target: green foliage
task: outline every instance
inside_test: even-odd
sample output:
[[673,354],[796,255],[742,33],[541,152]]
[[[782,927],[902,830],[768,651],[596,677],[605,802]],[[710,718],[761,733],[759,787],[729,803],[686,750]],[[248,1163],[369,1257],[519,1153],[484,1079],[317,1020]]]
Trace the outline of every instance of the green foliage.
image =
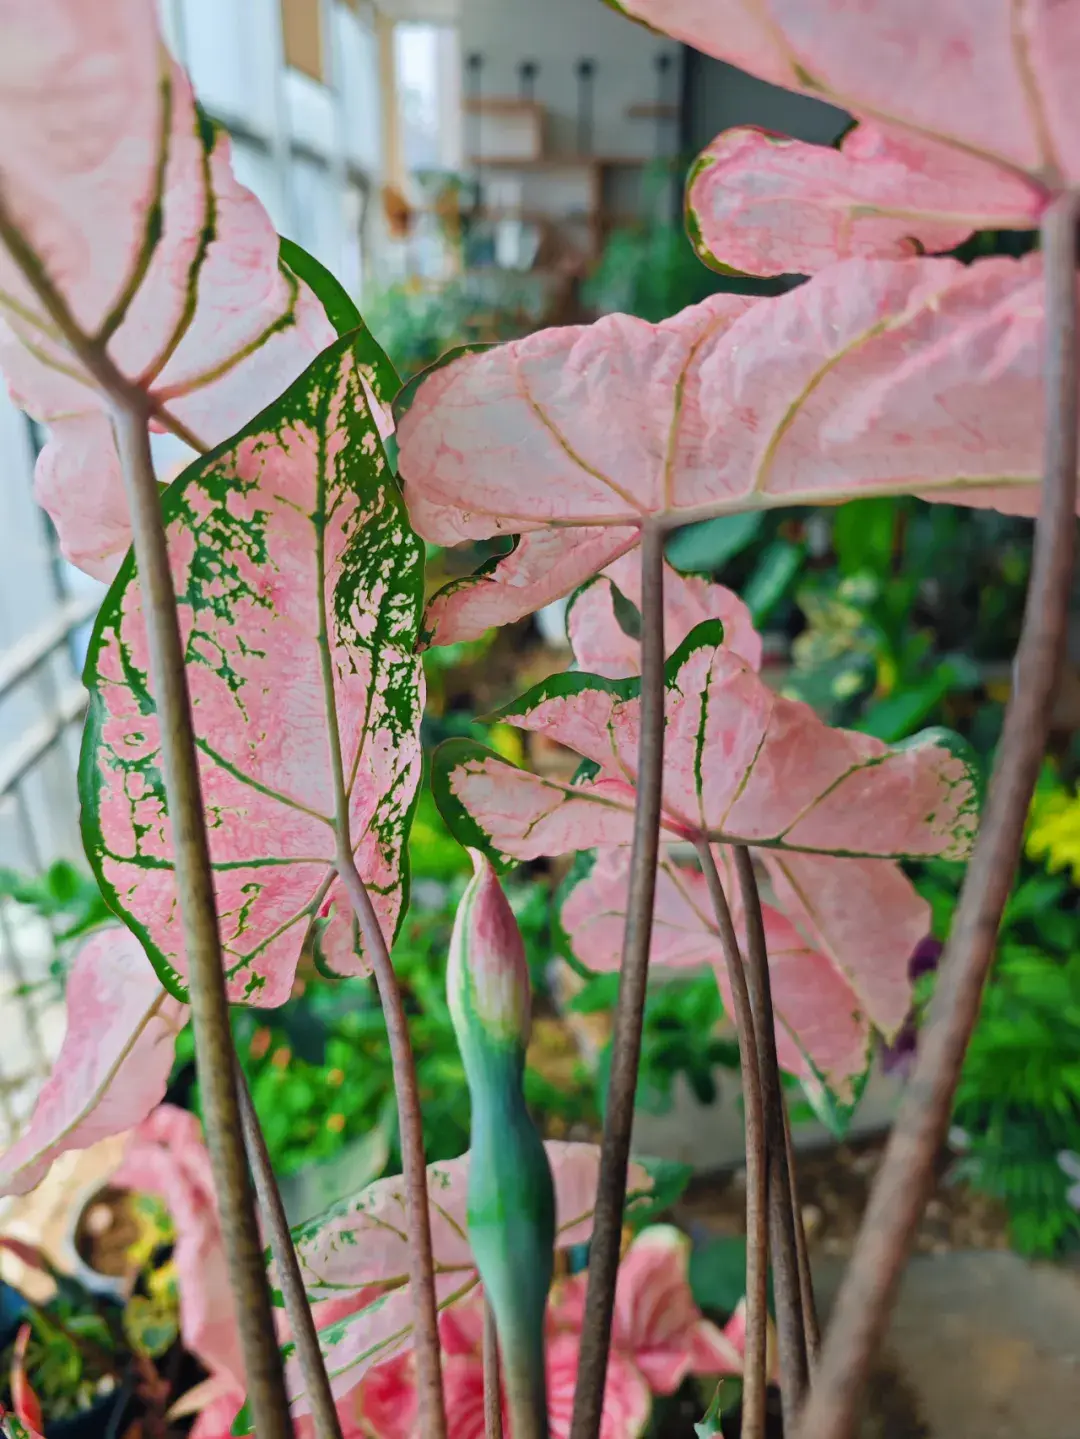
[[475,276],[454,279],[437,286],[425,286],[417,282],[400,283],[369,296],[364,306],[365,319],[405,381],[435,362],[446,352],[460,345],[510,340],[541,324],[546,296],[532,277],[494,270],[484,284]]
[[86,871],[65,860],[57,860],[38,878],[21,875],[9,869],[0,869],[0,899],[8,898],[52,922],[57,942],[67,942],[79,938],[110,920],[112,916],[93,877]]
[[51,933],[53,953],[50,963],[48,984],[63,988],[68,957],[75,942],[114,918],[105,901],[95,880],[89,872],[65,860],[57,860],[39,877],[25,876],[7,868],[0,869],[0,905],[7,899],[20,906],[47,924]]
[[[675,1081],[682,1074],[700,1104],[709,1105],[717,1099],[715,1072],[718,1067],[737,1072],[740,1063],[735,1039],[719,1037],[716,1032],[724,1011],[712,973],[687,977],[665,978],[650,985],[646,1001],[636,1102],[640,1109],[659,1116],[671,1111]],[[613,1012],[617,996],[618,974],[606,974],[591,977],[570,1003],[570,1009],[580,1013]],[[611,1055],[609,1044],[601,1055],[598,1082],[601,1096],[605,1095]]]
[[[957,1172],[973,1186],[1002,1202],[1009,1210],[1013,1243],[1023,1253],[1049,1255],[1080,1244],[1080,1214],[1067,1203],[1068,1180],[1058,1161],[1060,1152],[1080,1150],[1080,893],[1066,881],[1026,865],[1005,913],[995,965],[985,991],[980,1018],[968,1050],[954,1108],[954,1122],[962,1136],[963,1153]],[[954,907],[959,878],[954,866],[927,865],[919,886],[933,906],[936,932],[943,932]]]
[[[40,1306],[26,1304],[25,1317],[31,1328],[24,1371],[48,1422],[76,1417],[115,1389],[126,1355],[118,1308],[97,1300],[70,1281],[60,1286],[54,1298]],[[0,1406],[11,1408],[12,1342],[0,1354]]]
[[594,269],[583,289],[582,298],[587,307],[602,314],[619,312],[657,323],[719,291],[776,292],[776,283],[721,276],[706,268],[698,258],[681,222],[676,224],[672,216],[671,189],[673,182],[681,190],[686,167],[682,159],[654,161],[643,174],[645,220],[612,230]]
[[[311,974],[286,1006],[274,1011],[233,1010],[234,1034],[276,1171],[284,1177],[337,1158],[347,1148],[367,1143],[366,1157],[380,1173],[400,1171],[396,1106],[385,1022],[373,980],[328,981]],[[427,1156],[432,1162],[457,1156],[469,1147],[470,1103],[446,997],[445,966],[456,901],[461,892],[468,858],[447,833],[425,791],[411,839],[414,902],[393,949],[393,959],[408,1014],[417,1068]],[[594,1103],[583,1079],[558,1085],[532,1068],[526,1068],[526,1099],[549,1131],[564,1133],[569,1126],[594,1118]],[[534,975],[540,978],[552,952],[548,896],[542,885],[507,884]],[[177,1049],[180,1064],[191,1061],[191,1040],[186,1030]],[[384,1147],[371,1143],[378,1134]]]

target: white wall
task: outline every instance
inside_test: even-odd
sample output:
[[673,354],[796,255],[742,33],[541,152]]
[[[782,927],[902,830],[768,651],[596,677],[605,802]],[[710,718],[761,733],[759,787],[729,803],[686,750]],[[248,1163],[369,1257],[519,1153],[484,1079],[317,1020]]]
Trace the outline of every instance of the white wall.
[[534,97],[550,110],[549,148],[570,153],[576,149],[578,81],[574,69],[579,59],[592,59],[597,67],[594,79],[593,154],[653,156],[655,148],[655,121],[626,118],[626,108],[633,103],[654,103],[659,95],[655,58],[665,51],[677,59],[678,45],[637,25],[596,0],[461,0],[462,53],[482,53],[481,94],[486,97],[519,95],[518,64],[533,59],[539,64]]

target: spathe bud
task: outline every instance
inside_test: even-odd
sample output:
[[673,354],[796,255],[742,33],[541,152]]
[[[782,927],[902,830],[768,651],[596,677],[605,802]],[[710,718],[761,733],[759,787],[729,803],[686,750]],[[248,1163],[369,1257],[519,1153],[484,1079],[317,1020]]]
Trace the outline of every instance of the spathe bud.
[[447,970],[448,1003],[459,1044],[468,1067],[470,1050],[477,1044],[527,1045],[531,1023],[530,977],[521,934],[511,908],[490,862],[476,851],[470,850],[475,872],[459,906],[452,935]]
[[523,1083],[531,1007],[529,973],[520,931],[490,862],[472,851],[475,872],[456,915],[447,968],[448,1002],[469,1085],[471,1104],[471,1151],[468,1186],[468,1230],[474,1256],[496,1324],[514,1439],[548,1439],[543,1319],[553,1271],[555,1220],[554,1188],[546,1152],[525,1103]]

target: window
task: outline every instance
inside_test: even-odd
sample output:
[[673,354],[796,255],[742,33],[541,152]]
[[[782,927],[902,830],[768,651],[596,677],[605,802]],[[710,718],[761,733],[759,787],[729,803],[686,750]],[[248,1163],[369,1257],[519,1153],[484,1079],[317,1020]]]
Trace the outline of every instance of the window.
[[394,29],[394,63],[401,156],[404,169],[411,174],[426,171],[457,171],[461,164],[460,81],[459,35],[454,27],[402,22]]
[[322,27],[321,0],[282,0],[282,29],[284,58],[287,65],[320,82],[325,81]]

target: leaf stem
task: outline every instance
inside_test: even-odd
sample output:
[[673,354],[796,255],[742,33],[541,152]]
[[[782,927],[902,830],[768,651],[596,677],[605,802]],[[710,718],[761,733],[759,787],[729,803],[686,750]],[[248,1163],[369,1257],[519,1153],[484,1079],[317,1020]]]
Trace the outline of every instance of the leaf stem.
[[612,1045],[612,1057],[589,1266],[589,1275],[570,1439],[599,1439],[621,1241],[630,1145],[640,1053],[659,852],[665,712],[663,584],[664,538],[661,529],[645,522],[641,540],[641,577],[642,653],[640,731],[637,788],[626,923]]
[[503,1439],[500,1367],[497,1333],[493,1313],[489,1304],[485,1300],[484,1309],[483,1350],[484,1409],[485,1439]]
[[916,1226],[929,1192],[934,1162],[944,1140],[964,1056],[978,1014],[983,985],[993,959],[1000,919],[1012,885],[1028,808],[1044,750],[1057,674],[1064,649],[1073,569],[1077,475],[1078,361],[1076,275],[1076,227],[1080,196],[1075,192],[1060,196],[1046,212],[1042,224],[1047,339],[1045,477],[1035,532],[1032,571],[1010,697],[983,821],[961,895],[919,1055],[884,1156],[826,1337],[811,1394],[798,1430],[799,1439],[850,1439],[872,1358],[882,1338]]
[[415,1344],[421,1434],[427,1439],[446,1439],[446,1422],[442,1388],[437,1306],[421,1112],[416,1072],[407,1019],[401,993],[379,922],[350,850],[340,845],[336,865],[355,913],[373,968],[386,1023],[396,1095],[406,1203],[406,1226],[409,1254],[409,1274],[414,1306]]
[[148,398],[119,371],[107,351],[83,332],[0,194],[0,239],[31,285],[49,317],[109,403],[130,512],[138,576],[143,589],[152,688],[159,715],[163,774],[174,847],[177,887],[187,956],[197,1071],[203,1097],[206,1134],[237,1316],[253,1421],[261,1439],[286,1439],[292,1431],[251,1185],[242,1144],[233,1047],[198,766],[176,602],[148,435],[151,407]]
[[245,1146],[259,1204],[268,1236],[293,1341],[310,1405],[316,1439],[342,1439],[341,1426],[284,1208],[264,1136],[243,1071],[237,1063],[237,1081]]
[[769,1240],[767,1192],[769,1175],[764,1106],[754,1014],[743,961],[725,894],[710,844],[702,838],[697,847],[719,931],[721,947],[732,994],[738,1036],[744,1107],[746,1163],[746,1217],[747,1239],[746,1283],[746,1331],[741,1428],[742,1439],[763,1439],[766,1429],[768,1342],[768,1284]]
[[775,1293],[781,1388],[785,1425],[790,1429],[804,1401],[809,1380],[802,1293],[795,1229],[797,1220],[793,1208],[793,1188],[785,1139],[784,1109],[775,1038],[775,1022],[762,909],[751,853],[745,845],[736,845],[734,855],[747,933],[747,981],[752,1005],[768,1159],[768,1223]]
[[240,1333],[252,1420],[260,1439],[285,1439],[292,1431],[250,1178],[243,1149],[240,1110],[215,898],[180,631],[156,479],[153,470],[145,410],[130,395],[118,402],[113,419],[131,516],[136,561],[147,625],[151,678],[159,717],[166,796],[173,840],[176,878],[188,961],[190,997],[196,1057],[210,1155]]
[[799,1197],[796,1166],[790,1119],[786,1104],[781,1104],[784,1142],[791,1193],[791,1206],[794,1219],[796,1253],[799,1276],[801,1306],[808,1365],[811,1383],[820,1352],[820,1331],[801,1202]]
[[333,657],[330,652],[327,604],[324,524],[316,521],[319,632],[317,640],[324,697],[334,799],[335,864],[355,915],[363,944],[372,964],[386,1025],[396,1099],[405,1194],[410,1283],[413,1306],[419,1425],[423,1439],[446,1439],[446,1418],[442,1387],[437,1304],[421,1108],[415,1063],[403,999],[380,922],[354,859],[346,781],[338,716]]

